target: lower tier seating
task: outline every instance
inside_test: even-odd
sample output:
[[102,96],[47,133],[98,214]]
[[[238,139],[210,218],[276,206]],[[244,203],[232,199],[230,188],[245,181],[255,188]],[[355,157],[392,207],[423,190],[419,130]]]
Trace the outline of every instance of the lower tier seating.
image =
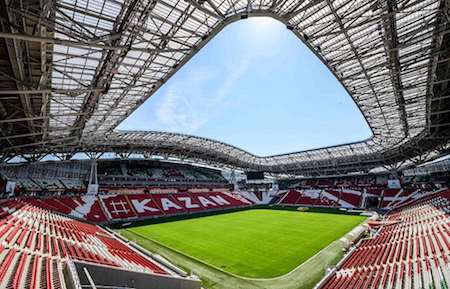
[[201,192],[197,193],[182,193],[136,194],[112,194],[95,196],[89,195],[74,197],[57,197],[41,199],[39,198],[21,198],[20,202],[40,208],[61,213],[92,222],[97,223],[101,223],[111,221],[130,220],[140,218],[181,214],[203,211],[224,209],[251,205],[253,203],[239,195],[228,192]]
[[402,202],[408,199],[415,191],[407,189],[383,189],[369,188],[365,189],[353,188],[342,188],[338,189],[324,188],[322,189],[290,189],[279,200],[278,204],[285,205],[321,206],[334,207],[357,208],[363,208],[367,199],[374,197],[380,200],[379,207],[390,209],[395,207]]
[[77,260],[139,272],[164,275],[172,274],[165,267],[129,246],[102,228],[66,217],[28,203],[28,200],[2,200],[0,204],[0,288],[30,288],[35,289],[39,288],[62,289],[66,288],[63,276],[63,265],[70,260]]
[[356,288],[367,289],[371,288],[378,289],[448,289],[450,285],[450,191],[446,190],[416,199],[390,212],[385,218],[385,223],[372,238],[362,240],[354,250],[341,262],[336,270],[320,288],[337,289]]

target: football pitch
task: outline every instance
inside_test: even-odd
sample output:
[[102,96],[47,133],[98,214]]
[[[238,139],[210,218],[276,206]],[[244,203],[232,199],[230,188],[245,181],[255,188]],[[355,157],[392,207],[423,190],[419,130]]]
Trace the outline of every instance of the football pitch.
[[164,246],[226,272],[242,277],[255,278],[271,278],[283,275],[291,271],[331,243],[344,235],[363,221],[365,217],[352,215],[276,210],[257,209],[164,223],[134,227],[121,230],[130,231],[140,238],[155,241]]

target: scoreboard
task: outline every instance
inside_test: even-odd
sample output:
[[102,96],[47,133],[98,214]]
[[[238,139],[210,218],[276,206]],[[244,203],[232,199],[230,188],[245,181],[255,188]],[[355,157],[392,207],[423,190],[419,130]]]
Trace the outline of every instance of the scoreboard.
[[246,172],[247,178],[247,180],[263,180],[264,178],[264,172],[260,171],[248,171],[250,172]]

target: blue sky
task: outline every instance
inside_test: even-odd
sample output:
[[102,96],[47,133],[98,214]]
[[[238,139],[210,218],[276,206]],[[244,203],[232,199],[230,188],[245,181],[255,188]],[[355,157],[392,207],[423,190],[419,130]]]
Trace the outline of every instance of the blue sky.
[[231,24],[222,31],[183,67],[160,89],[118,127],[119,129],[168,131],[198,135],[222,141],[239,147],[259,156],[285,153],[363,140],[371,136],[371,132],[363,117],[350,97],[324,65],[282,24],[270,18],[251,18]]

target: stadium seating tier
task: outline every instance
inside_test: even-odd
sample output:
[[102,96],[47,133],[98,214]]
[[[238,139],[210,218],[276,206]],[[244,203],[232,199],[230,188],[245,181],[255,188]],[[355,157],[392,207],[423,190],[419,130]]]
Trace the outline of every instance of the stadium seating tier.
[[338,266],[335,270],[320,288],[325,289],[345,289],[349,288],[362,289],[448,289],[450,284],[450,191],[446,190],[441,192],[423,196],[416,199],[412,198],[406,203],[399,206],[385,216],[385,222],[372,238],[363,239]]
[[66,288],[63,275],[63,268],[67,262],[76,260],[120,268],[132,271],[152,274],[167,275],[173,274],[162,265],[139,252],[123,242],[107,231],[97,226],[76,220],[54,213],[48,209],[40,207],[44,202],[35,202],[30,199],[22,200],[4,200],[0,202],[0,288],[46,288],[55,289]]

